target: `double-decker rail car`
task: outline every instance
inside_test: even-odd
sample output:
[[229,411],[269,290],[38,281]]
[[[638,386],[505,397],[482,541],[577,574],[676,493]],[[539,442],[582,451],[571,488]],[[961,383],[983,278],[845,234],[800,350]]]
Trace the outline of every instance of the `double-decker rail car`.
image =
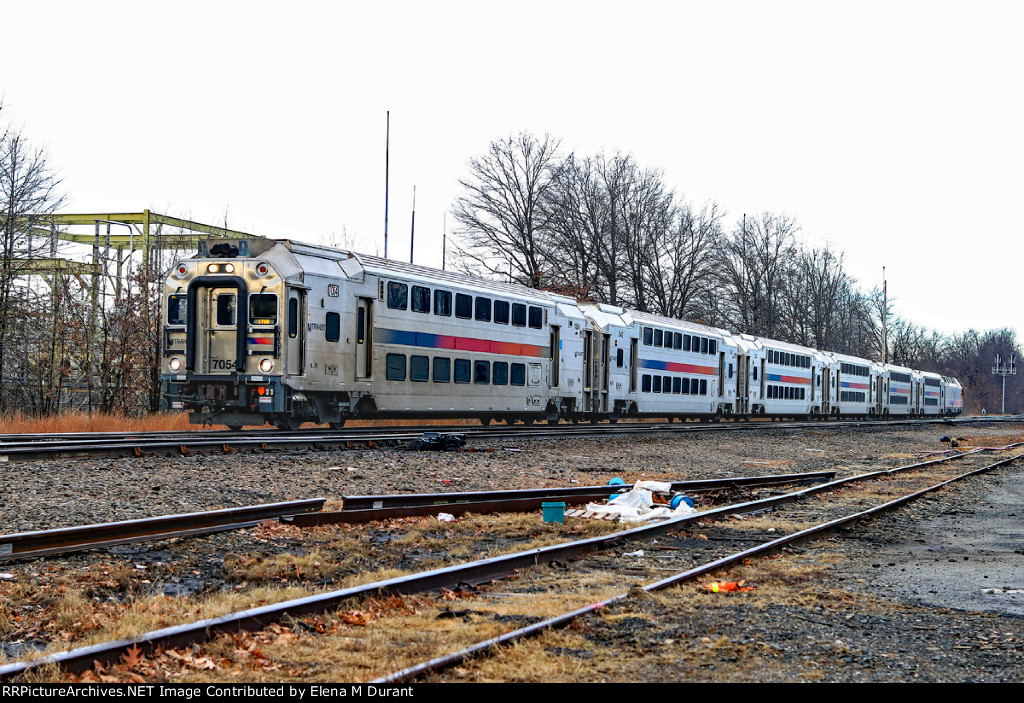
[[310,421],[339,427],[352,417],[474,417],[483,422],[615,420],[623,416],[717,419],[724,416],[883,416],[889,414],[958,414],[962,408],[962,389],[955,379],[850,357],[603,304],[581,303],[568,297],[521,286],[288,240],[245,239],[202,241],[196,256],[177,262],[165,282],[162,372],[164,398],[168,407],[190,411],[190,422],[223,424],[233,428],[269,422],[290,429]]
[[800,346],[772,340],[763,340],[763,356],[761,360],[762,414],[773,416],[809,416],[817,412],[815,389],[813,385],[815,350]]
[[911,368],[886,364],[883,373],[883,387],[884,399],[883,416],[912,416],[918,413],[915,401],[915,385],[914,372]]
[[733,413],[736,407],[736,386],[731,382],[737,370],[738,347],[730,333],[721,329],[685,322],[647,313],[631,311],[639,337],[637,371],[639,377],[638,414],[678,418],[706,416],[716,418]]
[[943,376],[944,392],[945,390],[943,412],[945,415],[954,416],[959,415],[963,409],[963,394],[962,387],[958,380],[954,378]]

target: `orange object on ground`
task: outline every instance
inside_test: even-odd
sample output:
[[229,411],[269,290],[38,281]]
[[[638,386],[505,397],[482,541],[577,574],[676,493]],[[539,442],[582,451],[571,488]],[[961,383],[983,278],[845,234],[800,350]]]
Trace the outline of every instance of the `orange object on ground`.
[[702,587],[705,588],[704,589],[714,593],[723,592],[743,592],[752,590],[756,587],[750,586],[744,586],[745,581],[740,581],[738,582],[713,582]]

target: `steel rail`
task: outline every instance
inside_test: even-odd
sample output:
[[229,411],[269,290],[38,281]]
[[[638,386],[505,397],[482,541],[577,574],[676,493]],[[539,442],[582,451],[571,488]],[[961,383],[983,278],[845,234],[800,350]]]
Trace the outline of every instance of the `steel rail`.
[[[186,454],[193,450],[218,450],[229,453],[239,449],[316,449],[362,442],[372,445],[408,441],[419,437],[430,428],[408,429],[353,428],[346,430],[302,430],[295,432],[260,430],[246,433],[210,432],[166,434],[152,433],[123,436],[76,437],[55,442],[35,440],[0,444],[0,463],[53,459],[64,457],[125,456],[164,451]],[[715,432],[836,428],[885,427],[889,426],[991,422],[995,420],[934,418],[871,420],[829,420],[780,422],[684,423],[633,423],[574,425],[559,424],[540,427],[464,427],[445,429],[446,432],[461,434],[473,439],[538,439],[670,433]]]
[[[869,509],[816,525],[704,564],[641,587],[644,592],[654,592],[744,561],[753,557],[762,557],[792,546],[835,533],[841,528],[859,521],[896,508],[957,481],[992,470],[1020,459],[1024,454],[1019,454],[973,470]],[[459,664],[505,645],[570,623],[583,616],[603,610],[610,605],[624,601],[630,597],[630,593],[621,593],[602,601],[573,610],[475,644],[444,656],[438,657],[373,680],[368,683],[395,683],[409,680]]]
[[[499,556],[465,564],[449,566],[259,607],[154,631],[133,637],[78,648],[0,667],[0,680],[6,680],[41,665],[53,664],[71,672],[80,672],[90,668],[97,662],[104,665],[117,662],[129,646],[149,655],[159,647],[168,648],[184,646],[209,639],[219,633],[261,629],[287,615],[300,616],[325,612],[337,608],[349,599],[382,594],[411,594],[464,584],[479,584],[514,573],[517,569],[528,568],[601,550],[627,540],[658,536],[694,522],[737,514],[757,512],[793,502],[852,483],[917,469],[958,459],[982,450],[970,451],[895,468],[876,471],[836,480],[782,495],[722,507],[606,535]],[[1007,450],[1024,444],[1016,443],[997,449]]]
[[149,541],[249,527],[267,519],[320,510],[325,502],[325,498],[312,499],[155,517],[109,523],[0,535],[0,562],[143,541]]
[[[623,491],[632,490],[633,484],[620,485],[531,489],[500,491],[427,494],[347,496],[343,498],[343,510],[282,517],[283,522],[299,527],[308,527],[329,524],[356,524],[385,519],[435,514],[440,510],[455,515],[470,513],[480,514],[526,512],[539,509],[544,501],[559,500],[571,505],[579,505]],[[779,486],[834,479],[835,470],[794,474],[671,482],[671,490],[696,494],[723,491],[740,488],[746,489]]]

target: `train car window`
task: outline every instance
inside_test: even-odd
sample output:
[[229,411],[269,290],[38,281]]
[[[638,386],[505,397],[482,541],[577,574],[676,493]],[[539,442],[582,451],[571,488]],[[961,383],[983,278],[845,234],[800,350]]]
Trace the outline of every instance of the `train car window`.
[[410,357],[409,365],[410,381],[424,382],[429,381],[429,357],[414,355]]
[[289,318],[288,323],[288,332],[289,338],[296,338],[298,329],[298,298],[291,298],[289,301],[289,310],[288,314]]
[[682,334],[677,332],[673,334],[673,342],[672,347],[676,350],[682,350]]
[[663,330],[659,329],[654,329],[654,347],[663,347]]
[[616,352],[616,360],[617,368],[623,368],[624,364],[624,352],[623,348],[618,348]]
[[508,324],[510,317],[510,304],[505,301],[495,300],[493,310],[494,322],[497,324]]
[[731,379],[733,378],[733,364],[729,362],[728,369],[728,378]]
[[644,327],[643,330],[643,344],[650,347],[653,343],[653,332],[652,328]]
[[525,327],[527,322],[527,312],[526,305],[522,304],[513,303],[512,308],[512,326]]
[[656,374],[653,378],[653,393],[661,393],[662,389],[662,377]]
[[249,324],[256,325],[273,325],[277,324],[278,314],[278,303],[276,294],[265,294],[256,293],[249,296]]
[[674,377],[672,380],[672,394],[681,394],[681,383],[682,379],[679,377]]
[[507,385],[509,379],[508,362],[494,362],[493,367],[493,385]]
[[681,378],[681,394],[686,395],[690,395],[690,379],[686,378]]
[[477,296],[475,299],[475,320],[483,322],[490,322],[491,318],[491,299],[483,296]]
[[451,360],[446,357],[435,357],[433,360],[433,381],[439,383],[449,383],[451,378]]
[[691,352],[691,342],[692,340],[690,335],[686,334],[683,338],[683,352]]
[[452,293],[449,291],[435,289],[434,294],[434,314],[440,316],[452,316]]
[[387,354],[386,359],[386,376],[387,380],[393,380],[404,381],[406,378],[406,357],[402,354]]
[[755,367],[753,367],[753,371],[752,376],[753,376],[753,380],[756,381],[758,380],[758,369],[755,365]]
[[526,378],[526,369],[525,364],[519,363],[512,363],[510,374],[511,385],[516,386],[525,386]]
[[168,297],[168,302],[167,325],[185,325],[187,322],[187,295],[181,294],[174,294]]
[[408,306],[408,285],[403,283],[389,282],[388,287],[388,308],[406,310]]
[[479,384],[490,384],[490,362],[484,361],[476,361],[474,364],[474,383]]
[[709,340],[706,338],[701,338],[701,353],[707,354],[709,347]]
[[707,395],[707,379],[700,379],[700,395]]
[[233,326],[235,323],[235,304],[236,296],[233,294],[222,294],[217,296],[216,305],[216,324],[219,326]]
[[472,318],[472,297],[464,294],[456,294],[455,314],[457,318],[468,319]]
[[648,393],[651,392],[652,384],[651,376],[646,374],[642,376],[642,383],[641,388],[642,392]]
[[663,376],[663,393],[671,393],[671,377],[666,375],[667,376]]
[[471,380],[471,362],[467,359],[455,359],[455,364],[454,379],[455,383],[469,384]]
[[331,342],[338,342],[340,338],[340,314],[335,312],[328,312],[326,316],[325,333],[326,341]]
[[415,312],[426,313],[430,313],[430,289],[425,287],[417,286],[412,286],[412,310]]
[[709,342],[709,354],[713,355],[717,354],[717,340],[711,339]]
[[543,312],[541,307],[529,306],[529,327],[536,329],[541,329],[543,320]]

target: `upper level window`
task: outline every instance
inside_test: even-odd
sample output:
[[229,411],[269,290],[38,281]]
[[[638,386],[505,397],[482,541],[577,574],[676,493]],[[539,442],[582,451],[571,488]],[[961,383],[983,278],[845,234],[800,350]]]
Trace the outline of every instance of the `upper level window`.
[[512,326],[525,327],[527,322],[527,312],[526,305],[517,303],[513,303],[512,308]]
[[643,330],[643,344],[650,347],[653,343],[653,329],[646,326]]
[[654,329],[654,347],[663,347],[663,330],[659,329]]
[[495,300],[493,307],[493,312],[494,322],[498,324],[509,324],[510,308],[509,303],[505,301]]
[[529,306],[529,327],[536,329],[542,329],[543,313],[541,307]]
[[472,317],[472,297],[465,294],[456,294],[455,316],[460,318],[469,319]]
[[408,288],[407,284],[394,282],[389,282],[388,287],[388,308],[406,310],[408,306]]
[[475,320],[483,322],[489,322],[491,319],[491,299],[487,297],[477,296],[475,300]]
[[429,313],[430,309],[430,289],[425,287],[417,286],[412,286],[412,310],[416,312]]
[[443,290],[434,290],[434,314],[441,316],[452,316],[452,292]]

